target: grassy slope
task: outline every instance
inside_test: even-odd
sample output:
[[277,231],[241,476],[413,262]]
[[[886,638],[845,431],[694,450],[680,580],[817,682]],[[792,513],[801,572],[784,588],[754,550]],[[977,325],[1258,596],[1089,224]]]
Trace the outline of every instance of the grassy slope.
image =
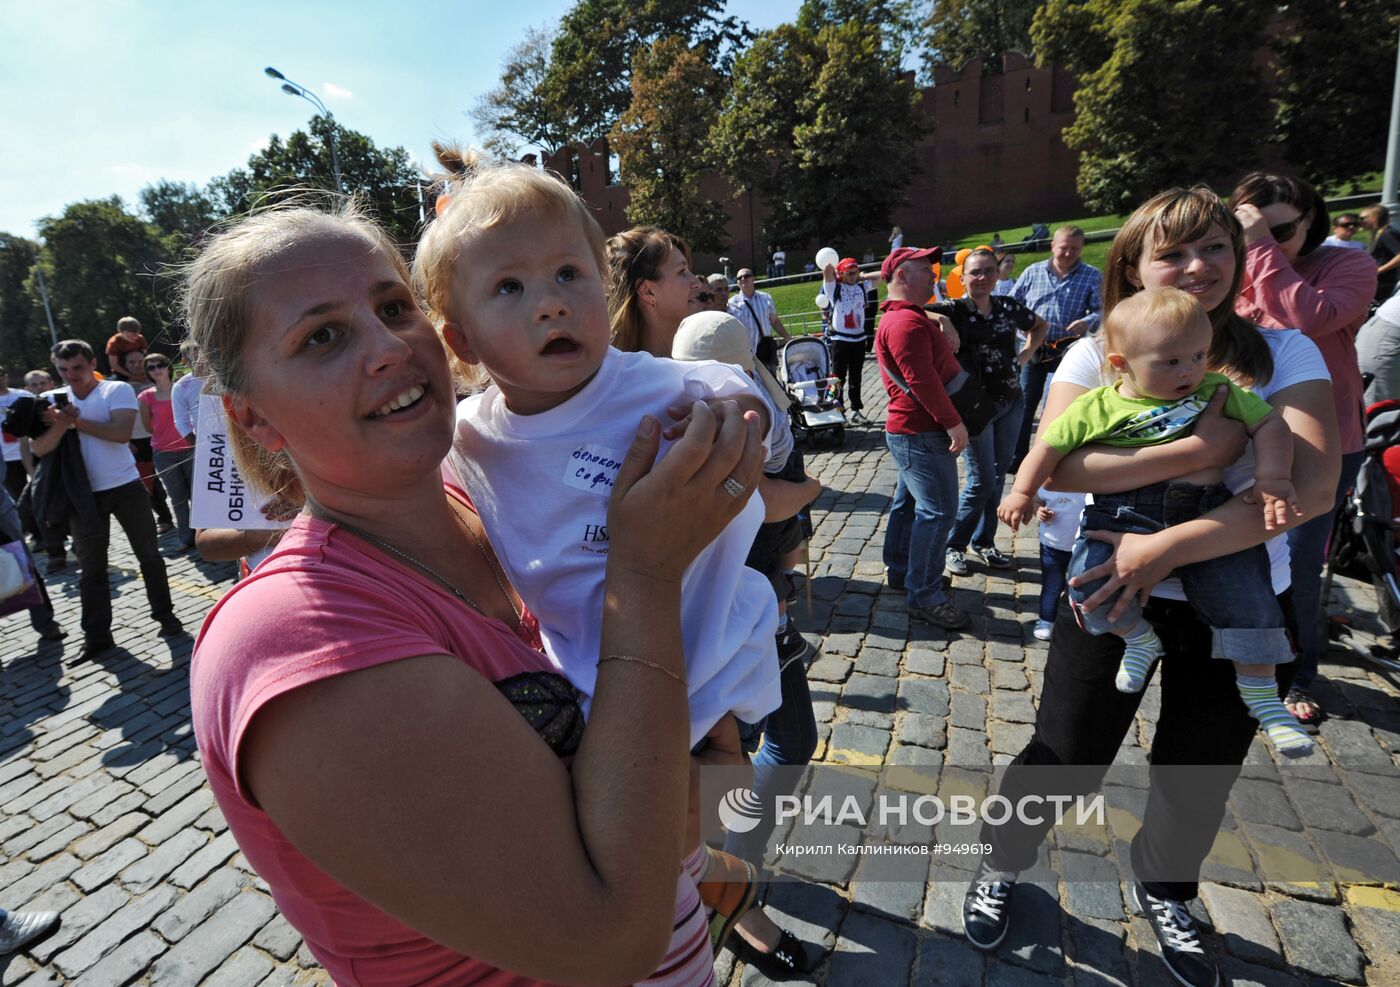
[[[813,275],[810,282],[770,287],[760,280],[758,287],[772,294],[779,314],[796,329],[805,324],[808,331],[815,331],[819,326],[815,302],[820,282],[820,275]],[[1118,228],[1126,218],[1126,214],[1061,219],[1047,222],[1051,231],[1063,225],[1077,225],[1089,232]],[[1015,243],[1029,236],[1030,226],[981,232],[952,241],[955,248],[972,247],[987,243],[995,232],[1000,233],[1006,243]],[[1102,270],[1111,244],[1104,241],[1087,243],[1082,256],[1085,262]],[[1383,181],[1379,172],[1359,177],[1342,190],[1348,194],[1364,194],[1365,190],[1378,188]],[[1030,264],[1048,258],[1048,251],[1017,254],[1017,273]],[[912,230],[905,240],[911,244],[926,242],[930,237],[919,238]],[[792,259],[793,266],[798,267],[808,259],[796,254]],[[880,283],[880,298],[885,298],[885,285]]]

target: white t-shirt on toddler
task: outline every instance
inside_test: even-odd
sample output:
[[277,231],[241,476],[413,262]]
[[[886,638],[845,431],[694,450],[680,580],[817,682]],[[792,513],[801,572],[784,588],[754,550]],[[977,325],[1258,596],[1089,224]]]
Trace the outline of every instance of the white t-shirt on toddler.
[[[597,375],[579,393],[550,411],[528,416],[511,413],[495,386],[459,404],[453,449],[445,467],[471,497],[510,580],[539,621],[547,654],[585,697],[585,712],[595,689],[608,547],[607,510],[615,476],[644,414],[667,422],[666,409],[683,397],[690,399],[757,391],[738,368],[710,361],[682,362],[610,349]],[[742,511],[685,571],[682,584],[681,619],[689,691],[692,747],[728,712],[755,723],[780,705],[779,670],[776,651],[777,604],[768,579],[744,564],[765,513],[761,498],[755,492]],[[659,459],[671,445],[663,441]]]
[[[1256,383],[1246,389],[1266,401],[1275,393],[1293,385],[1314,380],[1331,381],[1330,374],[1316,345],[1298,330],[1261,330],[1273,356],[1274,372],[1270,381]],[[1102,336],[1094,335],[1072,344],[1055,373],[1055,381],[1069,383],[1088,389],[1113,384],[1118,375],[1105,369]],[[1291,580],[1287,539],[1282,533],[1264,541],[1270,559],[1272,583],[1276,594],[1288,588]],[[1251,442],[1242,457],[1225,470],[1224,482],[1236,495],[1254,484],[1254,454]],[[1180,581],[1173,578],[1160,582],[1151,595],[1169,599],[1186,600]]]

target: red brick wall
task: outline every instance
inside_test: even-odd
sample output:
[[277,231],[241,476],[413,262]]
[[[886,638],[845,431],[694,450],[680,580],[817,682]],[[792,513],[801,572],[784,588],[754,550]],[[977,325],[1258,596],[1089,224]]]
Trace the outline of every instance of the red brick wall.
[[[903,228],[908,243],[931,243],[955,238],[967,233],[1055,221],[1083,212],[1075,187],[1077,156],[1064,145],[1060,132],[1073,121],[1073,78],[1057,67],[1038,68],[1024,56],[1011,52],[1004,54],[1002,75],[983,75],[981,59],[970,62],[958,73],[943,65],[935,70],[935,85],[921,90],[921,98],[934,130],[917,147],[920,169],[905,190],[909,204],[895,212],[894,221]],[[591,144],[562,148],[546,158],[543,166],[573,180],[608,235],[630,227],[626,217],[627,192],[621,185],[609,185],[609,151],[605,138]],[[719,176],[706,175],[702,186],[729,211],[730,270],[752,265],[762,271],[766,258],[762,236],[763,202],[743,191],[736,199]],[[860,257],[868,247],[879,256],[887,249],[887,231],[876,231],[835,247]],[[814,247],[789,247],[788,273],[801,271],[802,262]],[[695,267],[701,272],[720,270],[715,257],[699,256]]]

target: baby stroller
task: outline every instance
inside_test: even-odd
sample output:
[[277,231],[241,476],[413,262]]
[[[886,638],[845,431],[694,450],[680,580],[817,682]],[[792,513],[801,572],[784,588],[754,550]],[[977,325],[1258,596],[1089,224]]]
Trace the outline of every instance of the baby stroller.
[[[1400,630],[1400,543],[1396,540],[1400,525],[1400,400],[1387,400],[1375,404],[1366,409],[1365,456],[1351,491],[1337,510],[1322,588],[1324,605],[1329,596],[1333,576],[1339,574],[1370,582],[1376,590],[1378,615],[1385,630],[1393,638]],[[1367,645],[1344,623],[1332,621],[1329,630],[1357,654],[1393,672],[1400,671],[1400,651],[1395,643]]]
[[813,446],[818,437],[827,437],[837,448],[844,443],[845,421],[841,381],[831,375],[830,356],[824,341],[814,335],[790,339],[784,343],[778,363],[778,380],[792,400],[790,411],[794,435],[806,437]]

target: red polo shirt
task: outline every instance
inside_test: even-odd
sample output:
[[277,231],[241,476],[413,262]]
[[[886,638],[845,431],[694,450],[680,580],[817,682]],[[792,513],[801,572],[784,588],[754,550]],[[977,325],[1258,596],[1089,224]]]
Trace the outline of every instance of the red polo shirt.
[[[961,369],[951,347],[920,304],[891,298],[881,305],[882,315],[877,328],[875,349],[883,383],[889,398],[886,417],[886,431],[895,434],[914,434],[931,431],[946,431],[963,423],[944,387]],[[888,370],[893,366],[913,392],[909,395],[891,379]]]

